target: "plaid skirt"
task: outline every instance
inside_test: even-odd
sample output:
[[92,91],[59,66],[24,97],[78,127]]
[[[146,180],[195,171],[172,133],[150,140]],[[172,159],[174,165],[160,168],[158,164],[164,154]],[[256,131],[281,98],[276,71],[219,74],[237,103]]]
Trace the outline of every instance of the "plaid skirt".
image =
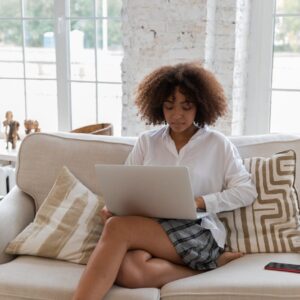
[[217,265],[216,261],[220,255],[224,250],[218,246],[212,235],[210,230],[206,229],[201,226],[201,219],[193,220],[162,219],[159,219],[158,221],[167,234],[169,238],[172,242],[178,254],[186,265],[192,269],[201,271],[215,269]]

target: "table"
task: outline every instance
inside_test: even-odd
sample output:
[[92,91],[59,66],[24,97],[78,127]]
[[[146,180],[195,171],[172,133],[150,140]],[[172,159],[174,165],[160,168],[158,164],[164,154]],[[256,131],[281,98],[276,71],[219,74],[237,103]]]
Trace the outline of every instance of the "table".
[[[0,200],[2,199],[5,194],[9,191],[15,183],[15,178],[11,177],[14,176],[14,172],[11,171],[14,170],[15,164],[17,160],[18,153],[21,142],[22,141],[17,141],[16,149],[11,149],[11,144],[9,144],[9,149],[6,149],[7,144],[5,140],[6,139],[0,139],[0,167],[2,172],[0,172],[1,176],[0,181]],[[10,171],[10,175],[8,173],[7,175],[9,169]],[[5,178],[9,176],[9,180]]]
[[19,149],[21,142],[22,141],[17,141],[16,149],[11,149],[11,144],[9,144],[9,149],[6,149],[6,142],[4,139],[0,139],[0,161],[6,161],[10,163],[12,162],[14,163],[16,162]]

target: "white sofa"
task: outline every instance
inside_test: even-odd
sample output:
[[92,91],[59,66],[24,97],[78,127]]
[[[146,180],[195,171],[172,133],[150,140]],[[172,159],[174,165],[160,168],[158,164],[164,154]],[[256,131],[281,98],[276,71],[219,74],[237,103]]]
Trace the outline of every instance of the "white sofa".
[[[17,165],[17,185],[0,203],[0,299],[44,299],[59,300],[70,299],[85,266],[72,263],[39,257],[23,256],[13,257],[4,253],[7,244],[25,227],[33,220],[36,211],[49,191],[62,165],[66,165],[73,173],[80,180],[94,192],[98,193],[94,170],[94,163],[123,163],[136,139],[98,136],[82,134],[60,133],[53,134],[37,133],[25,138],[20,148]],[[159,290],[155,288],[127,289],[115,286],[110,290],[105,299],[139,300],[148,299],[183,300],[206,299],[212,300],[221,299],[236,299],[240,300],[253,299],[300,299],[300,274],[271,271],[263,270],[264,265],[271,261],[279,261],[291,263],[300,263],[300,254],[294,253],[275,253],[273,254],[249,254],[218,269],[167,284]],[[232,137],[231,139],[237,146],[242,157],[259,156],[268,156],[276,152],[288,149],[294,149],[300,158],[300,138],[296,136],[275,134],[271,135]],[[297,159],[297,173],[300,174],[300,163]],[[298,191],[300,186],[299,178],[296,184]]]

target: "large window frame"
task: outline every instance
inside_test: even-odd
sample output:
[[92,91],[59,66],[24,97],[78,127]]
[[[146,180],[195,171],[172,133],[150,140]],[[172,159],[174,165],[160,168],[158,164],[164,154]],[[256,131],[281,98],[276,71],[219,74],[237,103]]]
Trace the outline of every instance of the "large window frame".
[[[251,19],[251,33],[249,43],[249,63],[245,128],[244,134],[263,134],[277,132],[299,133],[298,117],[297,112],[300,105],[299,100],[300,88],[297,80],[297,68],[300,56],[299,50],[292,50],[299,46],[299,40],[289,38],[297,33],[299,34],[299,24],[300,16],[299,7],[295,6],[293,2],[274,0],[269,0],[263,1],[257,0],[253,0],[252,4]],[[297,27],[282,27],[282,24],[298,24]],[[293,11],[294,7],[298,11]]]
[[58,129],[64,131],[68,131],[72,129],[71,97],[71,91],[69,83],[70,77],[70,66],[69,37],[68,33],[70,28],[69,27],[69,22],[67,22],[66,18],[69,14],[68,8],[66,4],[67,1],[63,1],[55,0],[54,4],[54,8],[56,17],[55,28],[56,54],[56,61],[57,69],[56,67],[57,85],[58,113]]
[[248,83],[247,90],[246,116],[245,121],[245,134],[265,134],[270,132],[271,103],[272,85],[273,48],[274,32],[274,16],[276,5],[276,0],[253,0],[251,10],[251,17],[249,47]]
[[[108,35],[107,24],[109,20],[120,20],[120,18],[113,18],[108,16],[107,12],[108,8],[107,4],[109,0],[102,0],[102,16],[96,16],[96,6],[101,1],[93,0],[93,7],[94,15],[79,17],[70,16],[69,5],[69,0],[54,0],[54,16],[50,18],[34,17],[28,17],[24,16],[24,0],[19,0],[21,11],[20,17],[12,18],[1,17],[1,20],[12,20],[21,21],[22,25],[22,31],[23,73],[22,77],[16,77],[2,76],[1,79],[11,80],[23,80],[24,84],[24,110],[25,119],[28,119],[26,81],[31,80],[26,74],[25,45],[24,23],[29,20],[39,19],[44,20],[50,20],[54,22],[55,49],[56,63],[56,78],[32,78],[35,80],[51,80],[56,82],[57,91],[58,131],[70,131],[72,129],[72,95],[71,84],[75,82],[80,83],[92,83],[95,87],[95,123],[102,122],[99,119],[99,99],[98,90],[100,85],[118,85],[120,90],[121,84],[121,80],[117,80],[104,78],[100,80],[97,74],[98,67],[97,52],[99,49],[97,41],[97,26],[98,22],[102,22],[102,29],[103,49],[107,48],[107,43]],[[70,22],[76,18],[79,20],[87,20],[94,23],[94,56],[95,78],[90,81],[86,80],[77,80],[71,77],[71,71],[70,38]]]

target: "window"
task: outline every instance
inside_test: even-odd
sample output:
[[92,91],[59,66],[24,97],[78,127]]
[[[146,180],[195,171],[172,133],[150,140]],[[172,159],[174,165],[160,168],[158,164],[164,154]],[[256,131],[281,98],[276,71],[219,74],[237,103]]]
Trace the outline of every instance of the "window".
[[122,0],[11,0],[0,2],[0,85],[1,95],[0,112],[3,117],[7,110],[13,111],[15,119],[22,123],[26,119],[38,120],[42,131],[68,130],[89,124],[104,122],[113,123],[115,134],[121,134],[121,98],[122,94],[121,85],[121,62],[123,55],[121,43],[121,24],[120,17]]
[[300,112],[300,0],[276,0],[276,11],[274,17],[273,68],[272,77],[271,112],[270,132],[300,132],[299,112]]
[[266,1],[254,0],[252,8],[249,71],[248,75],[249,79],[248,92],[246,128],[245,134],[252,134],[274,132],[300,132],[299,112],[300,108],[300,0],[270,0]]

